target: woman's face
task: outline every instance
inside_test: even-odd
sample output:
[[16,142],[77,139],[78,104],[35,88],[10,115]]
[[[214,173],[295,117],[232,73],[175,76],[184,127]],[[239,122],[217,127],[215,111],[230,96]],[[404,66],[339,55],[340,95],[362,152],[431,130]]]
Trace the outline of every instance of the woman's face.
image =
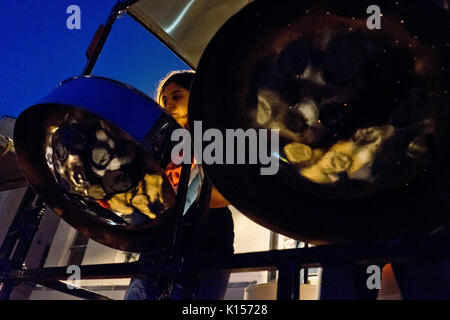
[[188,123],[187,114],[188,116],[188,109],[189,91],[178,85],[172,82],[167,84],[162,92],[161,99],[163,107],[168,111],[182,127],[186,127]]

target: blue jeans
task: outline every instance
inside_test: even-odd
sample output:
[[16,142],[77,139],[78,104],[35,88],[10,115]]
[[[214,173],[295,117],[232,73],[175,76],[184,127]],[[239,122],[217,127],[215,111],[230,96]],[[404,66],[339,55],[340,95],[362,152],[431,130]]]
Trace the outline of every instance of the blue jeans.
[[[197,300],[223,300],[228,285],[230,274],[229,272],[221,272],[217,271],[204,274],[201,278],[199,286],[194,289],[194,296],[191,296],[188,290],[185,290],[181,285],[174,285],[171,298],[173,300],[191,300],[194,298]],[[124,300],[155,300],[159,298],[165,289],[163,284],[156,279],[152,279],[148,278],[144,279],[133,278],[131,281],[125,296]]]
[[[173,286],[171,299],[176,300],[220,300],[224,298],[227,289],[230,276],[230,272],[226,271],[213,271],[203,273],[198,281],[188,280],[183,284]],[[233,254],[234,250],[234,225],[231,212],[227,207],[222,208],[210,209],[206,234],[206,242],[202,249],[205,252],[219,254]],[[124,299],[129,300],[156,300],[163,294],[166,288],[167,282],[157,277],[165,267],[164,263],[149,261],[150,266],[147,273],[150,275],[146,278],[136,278],[131,280]],[[188,245],[192,238],[192,227],[185,227],[183,232],[184,238],[183,244]],[[142,254],[140,259],[146,259],[145,254]],[[193,292],[193,296],[189,293]]]

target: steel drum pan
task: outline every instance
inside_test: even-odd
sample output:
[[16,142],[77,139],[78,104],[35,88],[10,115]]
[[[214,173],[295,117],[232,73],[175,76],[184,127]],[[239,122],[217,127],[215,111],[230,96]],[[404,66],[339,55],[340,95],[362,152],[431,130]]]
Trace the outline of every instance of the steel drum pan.
[[90,76],[81,76],[64,81],[46,97],[22,113],[18,118],[15,126],[14,139],[18,162],[31,186],[59,216],[82,233],[103,244],[125,251],[143,252],[166,247],[171,242],[176,216],[173,207],[175,203],[175,190],[163,171],[169,162],[173,144],[170,139],[172,131],[180,127],[175,120],[146,95],[127,85],[105,78]]
[[366,12],[372,1],[294,0],[283,1],[261,0],[252,3],[235,15],[219,30],[204,52],[199,64],[189,103],[190,128],[197,121],[202,121],[203,129],[217,128],[225,135],[225,129],[278,129],[280,137],[279,152],[270,155],[279,159],[279,171],[274,175],[260,175],[262,165],[226,164],[204,164],[205,171],[216,187],[236,208],[261,225],[293,238],[315,244],[327,244],[388,238],[433,232],[446,224],[448,215],[450,89],[450,17],[448,11],[424,1],[377,1],[382,13],[381,29],[369,30],[366,22],[370,15]]

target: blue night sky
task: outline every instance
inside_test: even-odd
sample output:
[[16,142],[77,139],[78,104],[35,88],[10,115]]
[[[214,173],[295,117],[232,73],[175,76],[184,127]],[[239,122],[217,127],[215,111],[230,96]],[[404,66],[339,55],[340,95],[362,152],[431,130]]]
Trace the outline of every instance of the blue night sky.
[[[40,1],[30,0],[0,0],[0,117],[6,115],[17,117],[21,112],[51,91],[60,81],[80,74],[87,61],[85,52],[98,26],[103,24],[116,0],[51,0]],[[189,69],[181,60],[167,49],[163,44],[129,16],[125,14],[121,19],[117,19],[94,69],[93,74],[111,78],[127,83],[153,97],[157,82],[171,70]],[[69,16],[66,12],[68,5],[78,5],[81,10],[81,30],[69,30],[66,26],[66,21]]]

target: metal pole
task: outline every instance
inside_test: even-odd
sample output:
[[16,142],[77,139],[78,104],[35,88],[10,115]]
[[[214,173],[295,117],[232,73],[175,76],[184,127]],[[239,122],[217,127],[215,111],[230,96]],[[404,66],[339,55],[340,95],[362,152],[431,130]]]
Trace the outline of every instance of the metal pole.
[[299,275],[300,268],[299,265],[294,263],[289,263],[291,264],[281,265],[278,269],[278,275],[277,296],[277,300],[299,300],[300,273]]
[[[309,268],[304,268],[303,271],[303,284],[308,284],[309,282]],[[307,248],[309,248],[309,244],[307,243],[306,242],[304,247],[306,251]],[[297,244],[299,243],[298,241]]]
[[180,248],[183,226],[183,216],[187,193],[191,168],[191,164],[183,164],[182,167],[180,179],[178,186],[177,195],[174,209],[176,213],[177,217],[171,246],[168,259],[167,272],[167,290],[161,295],[160,299],[164,300],[169,299],[172,297],[173,290],[178,272],[182,267],[184,258],[184,255],[180,253]]
[[[11,225],[0,249],[0,275],[5,278],[8,278],[10,271],[15,269],[17,270],[22,268],[24,262],[34,237],[39,227],[40,221],[45,210],[45,205],[43,202],[30,187],[28,187]],[[13,290],[20,282],[11,280],[4,280],[0,290],[0,300],[8,300]]]
[[86,54],[88,61],[83,70],[82,75],[90,75],[96,63],[98,58],[109,35],[112,29],[112,27],[117,17],[121,15],[127,7],[133,4],[139,0],[128,0],[124,1],[119,0],[116,4],[112,9],[105,23],[99,26],[86,52]]
[[70,290],[67,284],[61,281],[57,281],[53,282],[49,281],[42,281],[36,283],[48,288],[54,290],[74,296],[79,298],[91,300],[113,300],[113,299],[82,288],[75,287]]
[[[183,278],[190,286],[186,292],[186,296],[189,296],[195,299],[195,290],[196,286],[199,282],[201,273],[199,263],[202,250],[204,248],[204,244],[206,240],[206,232],[209,210],[209,205],[211,197],[212,184],[207,176],[205,176],[200,193],[200,197],[197,204],[195,204],[196,208],[194,212],[193,221],[194,226],[192,239],[190,245],[186,250],[183,255],[185,262],[178,272],[178,278]],[[189,276],[189,280],[185,278]]]
[[[277,250],[278,248],[279,235],[276,233],[272,231],[270,231],[270,237],[269,250]],[[276,270],[269,270],[267,276],[267,282],[274,281],[276,280]]]
[[[0,276],[5,279],[12,269],[21,269],[33,239],[39,227],[40,221],[45,209],[45,205],[42,199],[38,197],[29,186],[18,209],[15,217],[10,227],[0,250]],[[83,76],[91,73],[102,50],[104,44],[112,28],[113,23],[118,15],[129,6],[139,0],[119,0],[113,8],[105,24],[99,27],[86,53],[88,61],[82,72]],[[9,299],[11,292],[20,282],[7,280],[1,283],[0,292],[0,299],[3,300]],[[34,200],[36,200],[35,208],[31,208]]]

